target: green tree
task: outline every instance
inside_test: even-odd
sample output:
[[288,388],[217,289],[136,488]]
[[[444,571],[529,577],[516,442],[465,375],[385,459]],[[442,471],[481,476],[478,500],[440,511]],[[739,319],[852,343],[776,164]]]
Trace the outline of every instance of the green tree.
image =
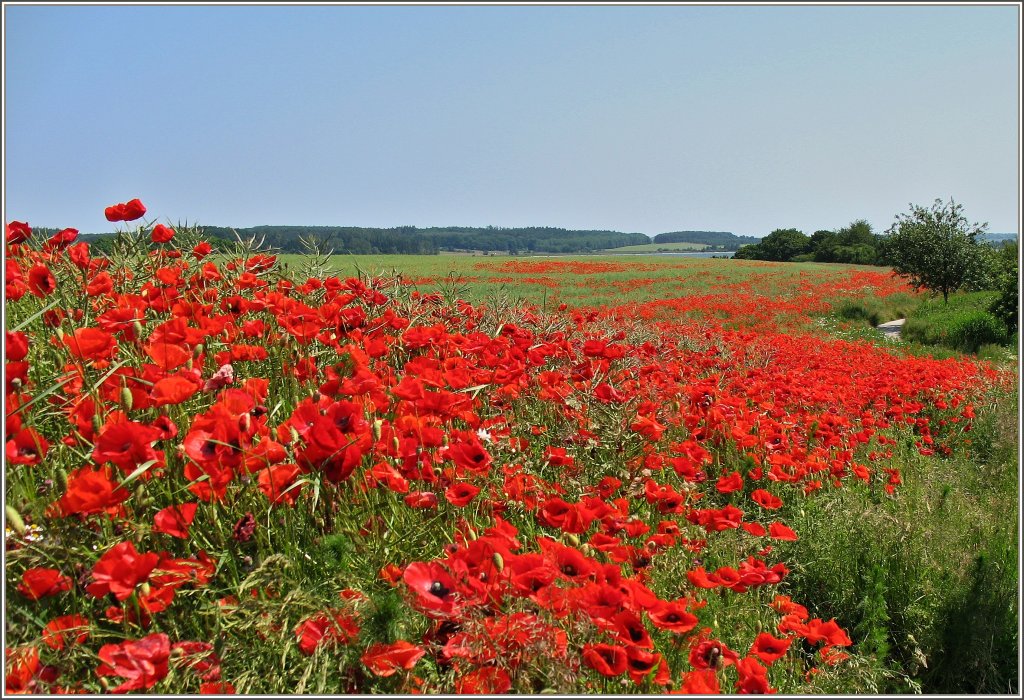
[[834,250],[839,245],[836,232],[828,230],[816,230],[810,238],[810,245],[816,262],[835,262]]
[[796,256],[810,251],[810,238],[797,229],[776,229],[762,240],[758,245],[763,256],[759,259],[777,261],[788,261]]
[[1018,244],[1014,242],[1003,246],[997,253],[997,259],[998,269],[995,287],[999,294],[989,310],[1006,324],[1011,333],[1018,330],[1019,279]]
[[987,224],[970,224],[963,214],[963,206],[950,199],[948,205],[937,198],[930,208],[912,204],[910,213],[897,215],[894,223],[887,231],[882,243],[883,260],[892,266],[896,273],[907,278],[916,289],[925,288],[943,295],[944,302],[948,303],[949,294],[959,289],[971,278],[977,276],[978,269],[984,262],[976,237],[987,229]]

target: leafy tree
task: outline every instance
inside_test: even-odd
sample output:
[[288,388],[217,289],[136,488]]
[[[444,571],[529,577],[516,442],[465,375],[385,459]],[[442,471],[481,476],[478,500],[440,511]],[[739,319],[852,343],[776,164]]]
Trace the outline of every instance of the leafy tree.
[[963,206],[950,199],[948,205],[937,198],[930,208],[911,204],[910,214],[898,214],[883,241],[883,259],[891,265],[896,273],[907,278],[916,289],[926,288],[943,294],[944,303],[948,303],[949,294],[961,288],[968,280],[977,275],[979,269],[984,263],[976,237],[986,231],[987,224],[970,224],[963,214]]
[[835,262],[835,257],[834,250],[839,244],[837,233],[829,230],[819,230],[814,232],[810,238],[810,246],[816,262]]
[[776,261],[788,261],[794,257],[803,253],[811,251],[810,238],[797,229],[776,229],[762,240],[758,246],[762,255],[761,259]]
[[1014,242],[999,249],[997,255],[998,273],[995,287],[1000,294],[988,310],[1006,324],[1011,333],[1016,331],[1018,327],[1019,289],[1019,277],[1018,244]]

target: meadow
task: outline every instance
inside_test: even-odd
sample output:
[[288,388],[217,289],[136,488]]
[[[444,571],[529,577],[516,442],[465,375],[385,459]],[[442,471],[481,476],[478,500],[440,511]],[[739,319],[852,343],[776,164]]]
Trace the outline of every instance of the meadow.
[[18,221],[7,225],[6,329],[6,692],[298,693],[1018,693],[1018,378],[1015,364],[950,352],[940,359],[913,343],[893,344],[842,309],[868,304],[877,315],[894,317],[921,300],[886,268],[662,257],[280,256],[244,249],[215,259],[194,230],[147,225],[129,203],[107,210],[127,223],[111,258],[94,257],[70,232],[39,241]]

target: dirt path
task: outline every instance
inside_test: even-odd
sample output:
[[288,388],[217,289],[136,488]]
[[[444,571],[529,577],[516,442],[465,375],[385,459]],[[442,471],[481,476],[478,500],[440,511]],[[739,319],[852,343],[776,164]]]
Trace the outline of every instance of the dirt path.
[[905,317],[884,323],[877,326],[878,330],[882,331],[886,338],[892,340],[901,340],[901,329],[906,320]]

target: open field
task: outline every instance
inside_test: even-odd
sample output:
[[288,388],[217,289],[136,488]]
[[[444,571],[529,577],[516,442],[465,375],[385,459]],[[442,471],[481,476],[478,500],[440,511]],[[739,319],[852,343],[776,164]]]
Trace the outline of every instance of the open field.
[[5,496],[7,692],[295,693],[764,693],[1013,693],[1018,690],[1017,369],[954,353],[939,360],[909,345],[888,346],[878,333],[839,314],[860,304],[882,317],[917,303],[915,295],[885,268],[658,257],[502,258],[462,256],[301,258],[245,252],[212,260],[188,229],[153,244],[141,229],[108,263],[63,240],[8,243]]
[[[796,305],[791,309],[800,313],[809,308],[823,309],[822,303],[858,294],[887,297],[893,294],[908,295],[912,291],[885,268],[809,263],[778,263],[705,258],[673,258],[661,256],[638,256],[625,259],[617,256],[502,257],[446,255],[428,256],[395,256],[332,256],[317,270],[344,276],[363,274],[374,276],[400,274],[402,281],[424,291],[454,290],[458,296],[476,302],[499,298],[520,299],[550,310],[563,303],[577,307],[617,306],[632,303],[660,302],[689,297],[700,300],[687,311],[697,314],[709,311],[722,315],[725,311],[708,305],[735,307],[736,312],[765,313],[763,299],[792,299]],[[309,257],[282,255],[280,263],[299,275],[309,272]]]

